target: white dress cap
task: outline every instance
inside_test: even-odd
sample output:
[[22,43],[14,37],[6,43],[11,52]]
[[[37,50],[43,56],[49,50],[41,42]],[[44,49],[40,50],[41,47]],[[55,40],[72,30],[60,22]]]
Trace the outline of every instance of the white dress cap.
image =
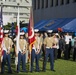
[[34,32],[38,32],[39,30],[38,29],[34,29]]
[[53,30],[49,30],[46,32],[51,33],[52,33]]
[[24,32],[20,32],[20,35],[24,35],[25,33]]
[[54,35],[58,35],[58,33],[57,33]]
[[4,33],[9,33],[9,30],[4,30]]

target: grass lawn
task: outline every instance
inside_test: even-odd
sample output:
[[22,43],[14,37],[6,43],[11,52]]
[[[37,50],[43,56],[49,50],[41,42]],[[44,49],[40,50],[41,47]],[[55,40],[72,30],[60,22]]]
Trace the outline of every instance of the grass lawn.
[[[15,70],[15,65],[13,63],[12,66],[13,74],[11,75],[76,75],[76,62],[68,60],[65,60],[59,59],[55,61],[55,68],[56,72],[53,72],[48,69],[50,69],[50,65],[48,61],[47,63],[47,67],[46,72],[37,72],[29,73],[31,72],[26,73],[20,72],[21,73],[16,73]],[[42,61],[40,61],[40,68],[42,71]],[[2,75],[8,75],[8,73],[6,72]],[[9,73],[9,75],[10,75],[10,74]]]

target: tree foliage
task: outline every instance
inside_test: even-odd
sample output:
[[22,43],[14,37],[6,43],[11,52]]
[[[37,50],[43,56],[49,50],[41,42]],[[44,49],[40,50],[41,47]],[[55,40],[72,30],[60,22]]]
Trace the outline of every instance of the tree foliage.
[[13,27],[13,29],[15,29],[17,24],[17,22],[14,22],[14,27],[13,25],[12,27],[12,23],[8,23],[8,24],[4,26],[4,29],[8,29],[9,30]]
[[[18,22],[14,22],[14,25],[12,26],[12,23],[7,22],[9,23],[3,27],[5,28],[3,29],[8,29],[9,30],[13,28],[12,27],[14,28],[13,29],[16,29],[17,23]],[[24,27],[28,27],[28,23],[25,23],[24,25],[23,21],[20,21],[20,28]]]

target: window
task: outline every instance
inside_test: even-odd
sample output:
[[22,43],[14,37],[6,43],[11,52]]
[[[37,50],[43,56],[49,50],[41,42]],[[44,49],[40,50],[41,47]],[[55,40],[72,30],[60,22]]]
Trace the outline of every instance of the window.
[[23,15],[23,13],[20,13],[20,15]]
[[58,0],[56,0],[55,6],[58,6]]
[[53,5],[53,0],[51,0],[51,8]]
[[8,13],[6,12],[4,12],[4,15],[8,15]]
[[8,7],[8,9],[11,9],[11,7]]
[[22,2],[22,0],[19,1]]
[[73,2],[76,2],[76,0],[73,0]]
[[38,0],[38,9],[40,9],[40,0]]
[[45,7],[48,8],[48,0],[46,0],[46,2],[44,3],[46,3]]
[[42,8],[44,8],[44,0],[42,0]]
[[66,4],[69,4],[69,0],[66,0]]
[[63,5],[64,4],[64,0],[61,0],[60,5]]
[[16,2],[16,0],[13,0],[13,2]]
[[34,0],[34,10],[36,10],[36,0]]
[[12,15],[11,12],[9,12],[6,14]]
[[24,0],[28,3],[30,2],[28,0]]
[[7,1],[5,0],[0,0],[1,1]]

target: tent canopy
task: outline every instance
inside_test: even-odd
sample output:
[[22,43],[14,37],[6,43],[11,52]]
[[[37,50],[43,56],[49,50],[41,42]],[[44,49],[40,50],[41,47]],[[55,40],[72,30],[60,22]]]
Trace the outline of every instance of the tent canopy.
[[64,32],[76,32],[76,18],[74,19],[62,27],[60,28],[62,28]]
[[46,20],[42,20],[40,21],[34,25],[34,29],[39,29],[39,28],[41,25],[46,23]]
[[27,31],[29,30],[25,27],[21,28],[20,31],[28,32]]
[[57,31],[58,29],[59,28],[60,28],[74,20],[76,18],[61,18],[57,19],[53,19],[47,20],[43,20],[39,22],[35,25],[35,29],[39,29],[41,31],[53,30]]

